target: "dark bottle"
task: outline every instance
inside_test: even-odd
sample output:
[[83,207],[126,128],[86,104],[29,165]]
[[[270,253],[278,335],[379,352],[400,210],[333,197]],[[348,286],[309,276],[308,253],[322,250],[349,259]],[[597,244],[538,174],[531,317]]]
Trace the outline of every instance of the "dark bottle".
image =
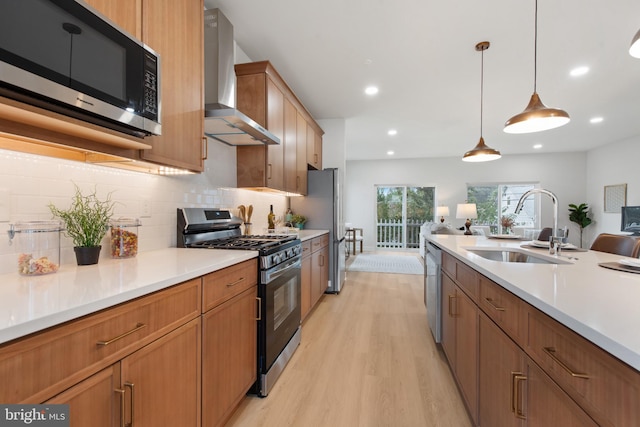
[[270,211],[268,215],[268,229],[271,230],[275,230],[275,215],[273,211],[273,205],[270,205]]

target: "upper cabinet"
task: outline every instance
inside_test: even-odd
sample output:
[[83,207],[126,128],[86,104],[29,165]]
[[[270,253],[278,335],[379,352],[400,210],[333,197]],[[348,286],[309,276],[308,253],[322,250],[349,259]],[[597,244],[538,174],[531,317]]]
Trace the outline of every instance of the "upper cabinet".
[[204,117],[203,80],[204,76],[203,41],[203,0],[88,0],[91,5],[123,29],[139,38],[159,54],[161,63],[161,107],[162,135],[145,138],[145,142],[153,148],[135,153],[143,160],[198,172],[203,170],[203,163],[206,156],[206,140],[204,136]]
[[153,162],[199,172],[203,170],[206,156],[206,139],[204,135],[204,99],[203,78],[204,70],[203,47],[203,0],[142,0],[142,41],[160,54],[161,62],[161,85],[162,101],[161,108],[163,132],[161,136],[153,136],[144,140],[153,147],[149,150],[140,151],[142,159]]
[[[313,146],[318,143],[321,152],[322,137],[323,131],[274,68],[268,61],[235,65],[237,80],[237,108],[281,139],[281,145],[237,146],[237,186],[243,188],[263,188],[301,194],[307,194],[307,177],[308,159],[315,156],[308,154],[310,133],[312,134]],[[311,168],[321,168],[321,163],[317,163]],[[316,156],[317,161],[321,162],[321,156]]]

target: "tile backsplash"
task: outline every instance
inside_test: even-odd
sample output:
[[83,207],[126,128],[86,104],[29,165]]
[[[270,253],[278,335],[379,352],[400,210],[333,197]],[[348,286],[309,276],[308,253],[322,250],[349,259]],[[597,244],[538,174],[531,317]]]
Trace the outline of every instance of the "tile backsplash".
[[[283,196],[256,192],[234,188],[235,178],[235,161],[206,160],[204,174],[159,176],[29,154],[0,150],[0,233],[5,236],[4,241],[0,240],[0,273],[16,272],[16,260],[15,245],[10,245],[7,233],[10,224],[19,221],[45,220],[53,219],[47,205],[51,203],[65,210],[70,204],[77,184],[84,194],[95,189],[100,198],[104,198],[110,192],[116,204],[114,217],[139,217],[142,225],[139,229],[139,252],[154,250],[176,246],[176,209],[180,207],[209,207],[231,209],[236,215],[239,204],[255,206],[252,220],[254,233],[260,233],[266,228],[269,205],[273,204],[276,215],[283,215],[287,205],[287,198]],[[76,263],[71,239],[63,235],[61,242],[61,264]],[[109,257],[109,250],[102,250],[101,257]],[[103,249],[108,243],[108,235],[103,241]]]

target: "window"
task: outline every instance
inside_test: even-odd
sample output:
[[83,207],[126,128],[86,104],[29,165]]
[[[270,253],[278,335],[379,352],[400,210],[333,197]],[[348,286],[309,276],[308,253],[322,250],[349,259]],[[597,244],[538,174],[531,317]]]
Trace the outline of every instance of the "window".
[[[493,233],[500,233],[500,219],[502,216],[513,215],[518,202],[521,196],[529,190],[538,187],[538,184],[530,183],[519,183],[513,184],[500,183],[496,184],[467,184],[467,196],[468,202],[476,204],[478,218],[475,222],[479,225],[486,225],[490,226]],[[536,195],[526,199],[522,211],[515,218],[514,225],[519,227],[538,228],[538,204],[539,197]]]
[[377,237],[376,246],[388,248],[419,248],[420,227],[425,221],[434,219],[434,187],[383,186],[377,186]]

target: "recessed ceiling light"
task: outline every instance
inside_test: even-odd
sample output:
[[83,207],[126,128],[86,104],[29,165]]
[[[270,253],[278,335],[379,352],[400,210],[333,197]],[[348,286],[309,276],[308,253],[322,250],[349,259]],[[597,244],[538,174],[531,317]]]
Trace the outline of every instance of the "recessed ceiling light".
[[387,155],[391,156],[394,155],[394,151],[390,150],[388,152],[387,150]]
[[535,149],[539,149],[543,147],[543,145],[539,143],[537,144],[536,144],[532,147]]
[[393,129],[391,129],[388,131],[388,135],[393,136],[397,134],[397,130]]
[[575,68],[570,71],[570,75],[573,77],[576,77],[584,75],[588,73],[589,71],[589,67],[587,66],[580,66]]
[[594,124],[601,123],[603,121],[603,117],[594,117],[590,119],[590,123]]
[[379,90],[378,87],[372,86],[370,86],[365,89],[365,93],[368,95],[373,95],[377,94]]

